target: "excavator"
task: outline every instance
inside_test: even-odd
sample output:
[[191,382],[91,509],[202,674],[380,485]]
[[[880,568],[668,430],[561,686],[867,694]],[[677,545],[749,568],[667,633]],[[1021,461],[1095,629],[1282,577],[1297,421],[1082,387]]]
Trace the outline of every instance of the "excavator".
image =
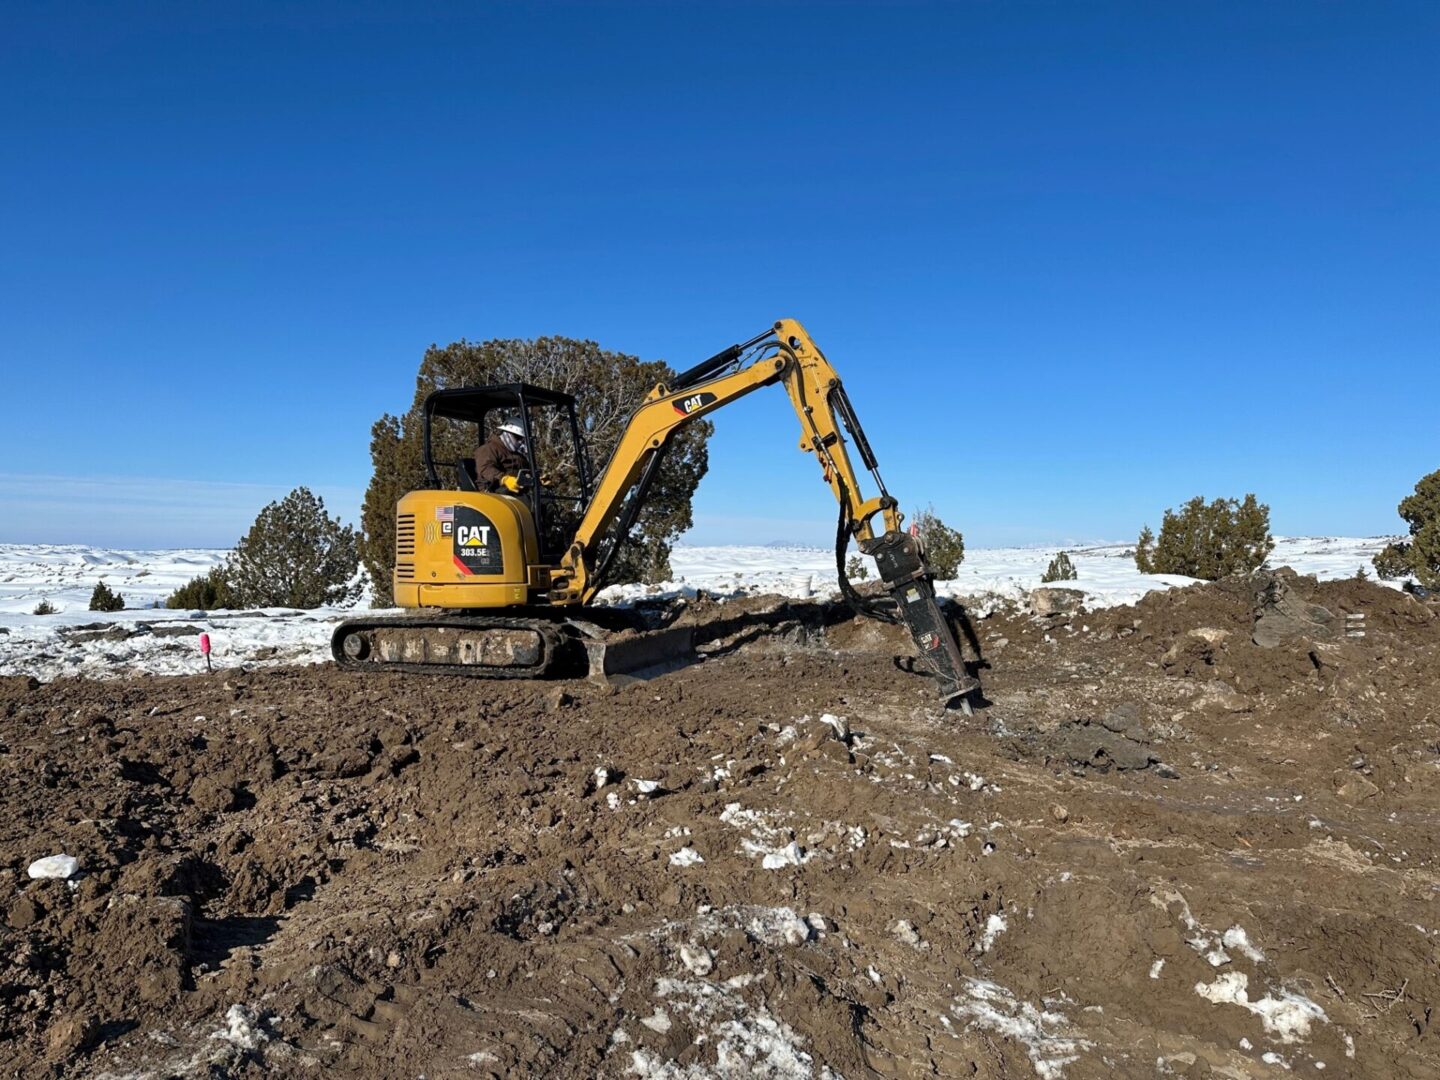
[[[423,402],[426,488],[406,493],[397,504],[393,587],[396,604],[417,614],[353,619],[338,625],[331,640],[334,658],[343,668],[518,678],[587,673],[601,681],[682,661],[692,648],[686,627],[638,630],[614,609],[597,604],[674,437],[687,425],[767,385],[783,385],[801,426],[800,449],[813,455],[839,506],[836,559],[841,594],[861,615],[907,626],[915,647],[915,668],[934,677],[941,701],[968,711],[980,683],[967,672],[954,631],[937,597],[919,536],[903,528],[904,516],[886,489],[870,446],[838,374],[799,322],[784,318],[762,333],[730,347],[650,390],[631,416],[604,470],[594,478],[571,395],[523,383],[438,389]],[[478,439],[496,414],[521,425],[529,468],[514,491],[481,492],[470,457],[450,464],[434,460],[432,430],[437,420],[474,425]],[[863,596],[848,579],[843,559],[852,539],[877,565],[884,595]],[[566,493],[558,492],[537,464],[535,434],[543,428],[565,448]],[[879,492],[864,499],[851,457],[852,446]],[[436,466],[455,469],[455,488],[442,485]]]

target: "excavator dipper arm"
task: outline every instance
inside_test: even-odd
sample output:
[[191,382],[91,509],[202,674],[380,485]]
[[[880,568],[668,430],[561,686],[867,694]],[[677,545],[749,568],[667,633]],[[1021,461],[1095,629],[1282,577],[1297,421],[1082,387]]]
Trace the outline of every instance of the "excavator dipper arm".
[[[551,602],[562,605],[588,603],[606,582],[606,575],[637,516],[673,435],[687,424],[773,382],[784,385],[801,425],[800,449],[815,454],[823,475],[841,507],[836,557],[843,591],[862,614],[907,625],[922,660],[940,681],[942,698],[963,701],[979,684],[966,673],[956,638],[936,599],[932,581],[918,538],[904,533],[896,500],[887,493],[872,451],[835,370],[799,323],[785,318],[765,333],[723,352],[678,376],[672,385],[656,385],[632,417],[609,462],[560,567],[551,577]],[[843,550],[851,535],[873,557],[895,606],[893,611],[863,600],[850,588],[843,569]],[[849,450],[851,441],[880,493],[864,500]]]

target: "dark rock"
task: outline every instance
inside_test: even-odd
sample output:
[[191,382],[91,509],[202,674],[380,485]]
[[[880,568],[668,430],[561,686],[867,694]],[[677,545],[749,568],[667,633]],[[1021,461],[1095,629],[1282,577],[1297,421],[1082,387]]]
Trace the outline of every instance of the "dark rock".
[[1140,709],[1133,703],[1127,702],[1119,705],[1108,714],[1101,722],[1104,727],[1111,732],[1123,735],[1127,738],[1139,742],[1149,741],[1142,724]]
[[130,629],[120,626],[112,626],[105,629],[81,629],[62,634],[68,643],[81,643],[99,640],[115,642],[122,641],[135,635]]
[[1341,621],[1325,607],[1305,601],[1296,594],[1291,584],[1296,575],[1286,567],[1272,573],[1261,573],[1256,576],[1254,643],[1265,648],[1273,648],[1299,639],[1326,641],[1334,639],[1341,629]]

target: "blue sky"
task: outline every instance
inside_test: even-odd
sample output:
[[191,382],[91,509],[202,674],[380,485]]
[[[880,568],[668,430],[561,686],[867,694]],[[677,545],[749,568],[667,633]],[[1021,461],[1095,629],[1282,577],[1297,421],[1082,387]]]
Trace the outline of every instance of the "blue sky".
[[[352,517],[369,474],[368,428],[378,414],[405,408],[424,346],[455,339],[566,333],[683,367],[787,314],[803,320],[845,378],[894,493],[909,507],[931,503],[975,545],[1127,538],[1191,495],[1259,494],[1278,533],[1371,534],[1400,528],[1394,504],[1440,462],[1440,7],[1432,3],[1154,3],[25,5],[6,3],[0,18],[0,541],[153,546],[232,543],[264,502],[304,482]],[[718,413],[710,473],[697,496],[695,542],[828,541],[835,511],[777,390]]]

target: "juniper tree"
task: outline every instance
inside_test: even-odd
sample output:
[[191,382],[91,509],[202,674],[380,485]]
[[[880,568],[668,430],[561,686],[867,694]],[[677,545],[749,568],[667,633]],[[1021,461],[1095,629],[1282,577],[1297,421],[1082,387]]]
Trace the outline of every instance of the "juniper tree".
[[89,602],[89,611],[112,612],[123,610],[125,605],[123,595],[111,591],[104,581],[98,581],[94,589]]
[[165,600],[165,607],[171,609],[208,610],[231,607],[230,597],[223,566],[215,566],[205,575],[198,576],[176,590]]
[[357,538],[355,530],[325,512],[323,501],[304,487],[298,487],[281,500],[267,505],[227,559],[223,576],[232,606],[247,608],[274,606],[312,608],[352,601],[359,595]]
[[1380,578],[1393,579],[1413,575],[1421,586],[1432,589],[1440,588],[1440,469],[1421,478],[1416,484],[1414,493],[1404,498],[1398,506],[1398,513],[1409,527],[1409,538],[1386,546],[1372,561]]
[[[574,395],[581,430],[597,475],[608,461],[632,413],[655,384],[669,381],[675,373],[665,364],[602,348],[593,341],[556,337],[532,339],[495,339],[476,344],[463,340],[444,346],[431,345],[420,362],[412,406],[401,416],[385,414],[372,425],[370,450],[374,471],[363,502],[360,552],[372,579],[376,605],[391,604],[395,504],[404,493],[427,485],[423,461],[423,401],[435,389],[494,383],[526,382]],[[708,468],[707,438],[714,428],[708,421],[693,421],[674,438],[609,580],[613,582],[662,581],[672,576],[669,559],[672,542],[692,524],[691,498]],[[535,410],[535,455],[551,469],[560,490],[574,481],[569,432],[557,410]],[[454,461],[475,452],[474,427],[436,418],[432,429],[433,455],[436,461]]]
[[1218,498],[1207,504],[1202,496],[1197,496],[1183,505],[1179,511],[1165,510],[1158,541],[1147,524],[1138,538],[1135,553],[1136,567],[1143,573],[1161,573],[1182,575],[1208,580],[1217,580],[1230,574],[1249,572],[1261,567],[1275,545],[1269,529],[1269,506],[1259,503],[1253,494],[1247,494],[1243,500]]
[[1067,553],[1061,550],[1050,562],[1041,579],[1043,583],[1051,583],[1056,581],[1075,580],[1077,576],[1077,572]]
[[942,580],[953,580],[964,557],[964,544],[962,534],[946,525],[935,513],[932,505],[916,514],[914,525],[922,544],[926,559],[935,578]]

